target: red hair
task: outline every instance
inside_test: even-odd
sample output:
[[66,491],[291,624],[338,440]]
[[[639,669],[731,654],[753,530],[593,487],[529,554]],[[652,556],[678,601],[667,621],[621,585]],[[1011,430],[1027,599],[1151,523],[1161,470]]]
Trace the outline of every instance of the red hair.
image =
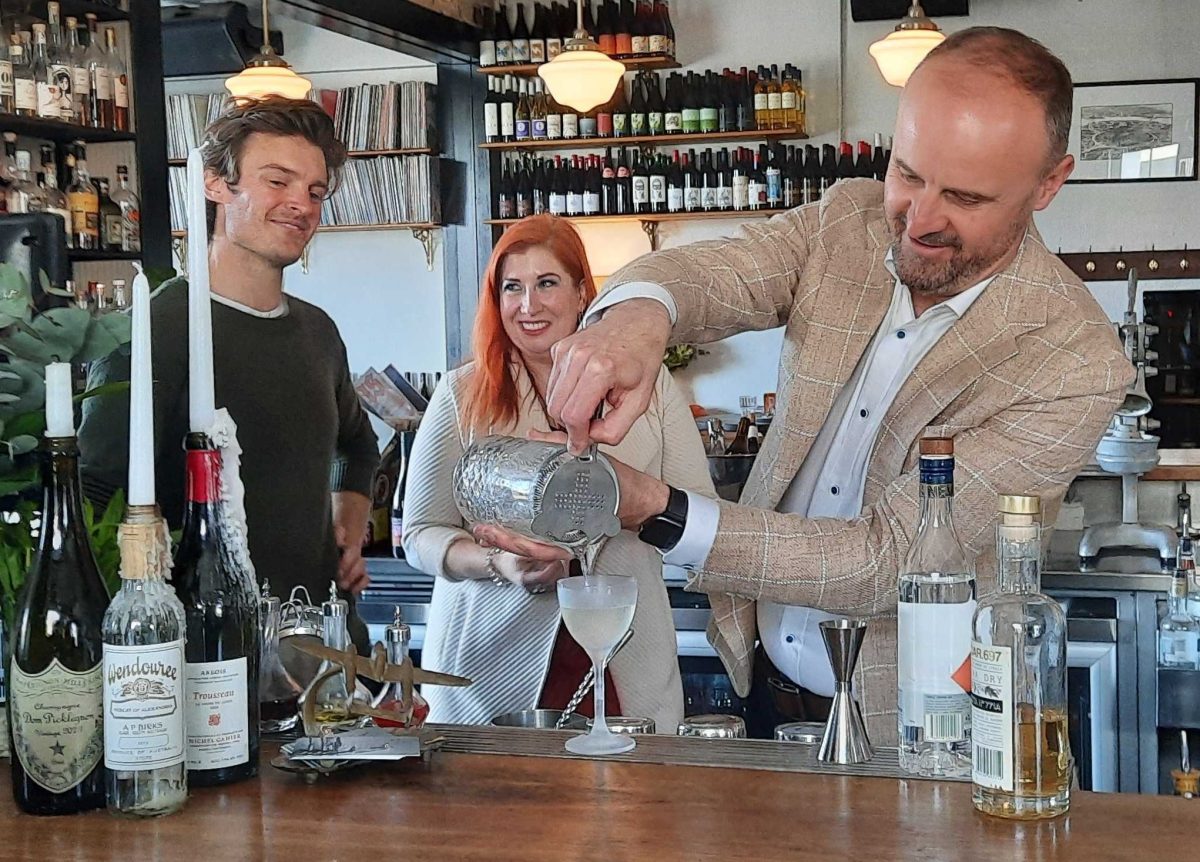
[[502,323],[499,298],[500,274],[508,254],[539,246],[545,247],[561,264],[580,290],[586,307],[596,297],[596,290],[582,241],[570,222],[557,216],[543,214],[524,218],[508,228],[494,247],[482,282],[472,339],[474,370],[467,387],[464,413],[467,426],[478,430],[515,423],[520,407],[512,362],[520,359]]

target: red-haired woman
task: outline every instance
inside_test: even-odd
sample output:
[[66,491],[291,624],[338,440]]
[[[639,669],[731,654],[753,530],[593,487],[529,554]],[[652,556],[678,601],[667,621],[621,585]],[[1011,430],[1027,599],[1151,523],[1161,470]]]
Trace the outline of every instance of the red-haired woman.
[[[473,339],[474,360],[446,376],[434,394],[414,443],[406,485],[404,548],[411,565],[436,577],[421,660],[424,668],[464,675],[475,681],[466,688],[427,686],[423,692],[431,704],[431,722],[483,724],[498,714],[537,707],[562,709],[589,667],[588,659],[561,625],[554,583],[568,574],[567,564],[542,562],[479,546],[462,520],[452,496],[454,466],[475,437],[493,433],[525,437],[530,430],[550,431],[543,399],[552,366],[551,347],[575,330],[596,292],[581,241],[569,221],[542,214],[525,219],[510,228],[495,247],[483,280]],[[596,572],[637,576],[640,586],[631,639],[609,666],[608,712],[654,719],[659,732],[673,733],[684,711],[673,624],[657,551],[624,532],[604,545],[596,564]],[[619,446],[608,449],[619,460],[676,486],[715,497],[700,438],[687,405],[664,368],[658,378],[655,401]],[[579,711],[587,713],[589,697]]]

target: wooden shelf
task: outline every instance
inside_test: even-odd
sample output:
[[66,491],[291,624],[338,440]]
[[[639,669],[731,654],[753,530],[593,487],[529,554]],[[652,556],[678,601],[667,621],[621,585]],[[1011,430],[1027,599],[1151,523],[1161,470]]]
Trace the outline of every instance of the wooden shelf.
[[[661,54],[626,58],[614,57],[625,66],[627,71],[655,70],[665,70],[681,68],[681,64],[671,56]],[[527,77],[536,76],[541,64],[523,64],[515,65],[476,67],[480,73],[495,76],[510,74]]]
[[539,149],[576,150],[623,146],[687,146],[691,144],[748,141],[804,140],[809,137],[795,128],[787,129],[651,135],[593,138],[581,138],[508,142],[482,143],[478,145],[480,149],[489,150],[515,151]]
[[[414,222],[410,223],[369,224],[359,225],[321,225],[316,228],[316,233],[366,231],[399,230],[434,230],[443,226],[439,224],[424,222]],[[186,239],[186,231],[172,230],[170,235],[175,239]]]
[[68,259],[73,262],[120,261],[132,261],[141,260],[143,256],[142,252],[132,252],[76,249],[68,249]]
[[81,140],[87,143],[98,143],[132,141],[136,140],[135,133],[87,127],[57,120],[8,114],[0,114],[0,129],[21,135],[64,143]]
[[[347,158],[362,158],[384,156],[417,155],[436,155],[433,148],[424,147],[422,148],[404,148],[373,150],[351,151],[347,153]],[[187,158],[181,159],[168,159],[168,166],[186,166]]]
[[[655,224],[667,222],[679,222],[709,220],[730,220],[746,218],[765,218],[789,211],[785,209],[761,209],[759,210],[721,211],[671,213],[656,213],[612,215],[569,216],[565,217],[572,222],[589,223],[630,223]],[[485,224],[501,226],[515,224],[522,219],[484,219]]]

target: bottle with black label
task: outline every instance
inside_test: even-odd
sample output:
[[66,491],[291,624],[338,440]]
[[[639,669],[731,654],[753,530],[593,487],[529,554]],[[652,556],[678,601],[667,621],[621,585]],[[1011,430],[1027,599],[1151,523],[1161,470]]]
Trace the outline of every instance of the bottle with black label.
[[14,801],[24,812],[44,815],[71,814],[105,806],[103,719],[102,622],[108,600],[85,525],[71,398],[71,372],[68,363],[56,363],[47,367],[46,403],[47,423],[41,466],[43,497],[38,547],[17,599],[15,624],[11,633],[8,683],[8,713],[11,736],[11,775]]
[[109,181],[108,177],[95,177],[95,183],[99,190],[99,211],[101,238],[101,247],[107,251],[121,251],[123,243],[123,227],[120,207],[111,199]]
[[259,604],[254,571],[244,544],[235,536],[221,496],[220,472],[221,454],[207,434],[192,432],[186,437],[186,506],[181,538],[175,556],[174,585],[185,610],[187,626],[186,663],[186,709],[188,782],[193,786],[225,784],[257,775],[259,759],[259,699],[258,694],[259,632]]

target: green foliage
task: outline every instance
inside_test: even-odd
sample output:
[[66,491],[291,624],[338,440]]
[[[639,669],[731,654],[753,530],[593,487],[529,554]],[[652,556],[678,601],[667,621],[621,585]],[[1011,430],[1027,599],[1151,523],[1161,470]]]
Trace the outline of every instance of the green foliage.
[[702,350],[691,344],[681,344],[668,347],[664,355],[663,362],[670,371],[685,368],[699,355],[707,355],[708,351]]
[[[37,445],[45,429],[45,394],[44,365],[56,361],[84,363],[101,359],[131,340],[130,315],[113,313],[96,316],[76,307],[59,307],[40,312],[35,308],[31,286],[19,268],[0,261],[0,596],[6,620],[11,623],[15,600],[35,551],[33,530],[39,519]],[[85,514],[100,570],[111,591],[119,580],[119,552],[116,540],[116,529],[124,510],[124,494],[118,494],[98,518],[85,500]],[[75,398],[76,402],[128,388],[127,382],[100,387]],[[50,286],[44,274],[40,274],[41,289],[49,295],[69,295]],[[152,286],[175,273],[148,273]]]

